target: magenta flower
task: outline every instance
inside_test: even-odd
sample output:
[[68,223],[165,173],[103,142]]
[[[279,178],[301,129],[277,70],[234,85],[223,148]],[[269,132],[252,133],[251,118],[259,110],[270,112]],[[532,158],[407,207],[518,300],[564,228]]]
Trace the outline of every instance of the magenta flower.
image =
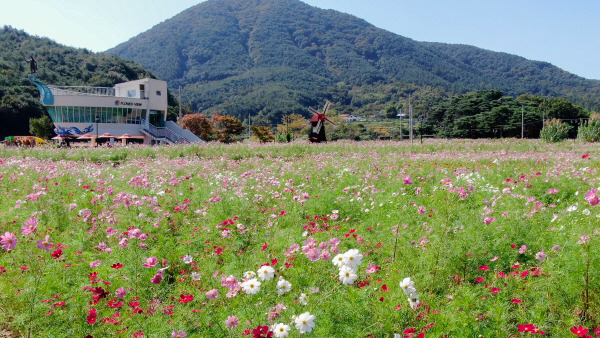
[[150,257],[146,259],[146,263],[142,264],[143,267],[149,268],[154,267],[157,263],[157,258],[155,257]]
[[90,262],[90,268],[95,268],[101,265],[101,260],[97,260]]
[[37,247],[39,249],[43,249],[47,251],[45,252],[49,252],[51,248],[55,247],[54,246],[52,242],[50,242],[50,236],[48,235],[46,235],[44,239],[45,240],[38,240],[37,243],[38,244]]
[[412,178],[410,176],[407,176],[403,177],[403,182],[405,185],[409,185],[413,184]]
[[18,241],[15,234],[8,232],[7,231],[4,235],[0,235],[0,244],[2,244],[2,249],[9,250],[10,250],[16,247]]
[[239,322],[238,318],[235,316],[227,316],[229,317],[225,320],[225,324],[230,328],[228,329],[232,329],[238,326]]
[[484,223],[487,225],[491,224],[492,222],[496,220],[496,218],[492,217],[487,217],[484,219]]
[[597,190],[595,189],[593,189],[585,193],[585,199],[591,204],[589,205],[595,206],[599,204],[600,203],[600,199],[597,194]]
[[370,274],[377,272],[380,268],[379,266],[378,266],[373,263],[372,263],[366,268],[366,272]]

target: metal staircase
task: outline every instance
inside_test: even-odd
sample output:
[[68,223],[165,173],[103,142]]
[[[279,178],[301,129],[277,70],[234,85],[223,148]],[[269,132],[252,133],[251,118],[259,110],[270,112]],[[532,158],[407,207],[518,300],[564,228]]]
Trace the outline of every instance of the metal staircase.
[[142,128],[141,131],[145,134],[149,136],[156,141],[160,141],[171,144],[192,143],[203,143],[204,141],[194,134],[187,130],[181,128],[171,121],[166,121],[165,127],[158,127],[142,119],[141,124]]

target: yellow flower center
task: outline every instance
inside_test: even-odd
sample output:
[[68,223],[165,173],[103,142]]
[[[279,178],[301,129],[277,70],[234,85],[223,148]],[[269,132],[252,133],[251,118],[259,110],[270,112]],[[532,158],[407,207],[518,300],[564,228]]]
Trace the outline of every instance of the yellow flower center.
[[306,325],[308,323],[305,321],[303,321],[303,324]]
[[284,330],[284,329],[282,326],[280,329],[280,332],[283,332]]

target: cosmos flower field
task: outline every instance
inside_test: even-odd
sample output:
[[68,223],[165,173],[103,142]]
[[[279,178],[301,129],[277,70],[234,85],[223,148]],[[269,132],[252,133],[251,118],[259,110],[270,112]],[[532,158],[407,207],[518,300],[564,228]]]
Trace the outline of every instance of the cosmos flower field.
[[597,144],[566,142],[553,146],[536,141],[465,141],[427,140],[424,144],[376,142],[311,145],[303,143],[259,145],[198,145],[109,149],[0,149],[0,330],[8,337],[523,337],[539,335],[558,337],[600,337],[600,208],[597,192],[600,186],[600,152]]

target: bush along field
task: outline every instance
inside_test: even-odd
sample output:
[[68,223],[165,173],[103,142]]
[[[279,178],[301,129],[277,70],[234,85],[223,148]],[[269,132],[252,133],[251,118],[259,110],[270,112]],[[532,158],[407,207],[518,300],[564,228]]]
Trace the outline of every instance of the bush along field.
[[598,193],[600,162],[599,145],[568,142],[547,145],[538,141],[458,141],[428,141],[424,144],[376,142],[364,143],[175,146],[110,149],[0,149],[0,331],[8,337],[311,337],[525,337],[538,334],[556,337],[600,337],[600,210]]

